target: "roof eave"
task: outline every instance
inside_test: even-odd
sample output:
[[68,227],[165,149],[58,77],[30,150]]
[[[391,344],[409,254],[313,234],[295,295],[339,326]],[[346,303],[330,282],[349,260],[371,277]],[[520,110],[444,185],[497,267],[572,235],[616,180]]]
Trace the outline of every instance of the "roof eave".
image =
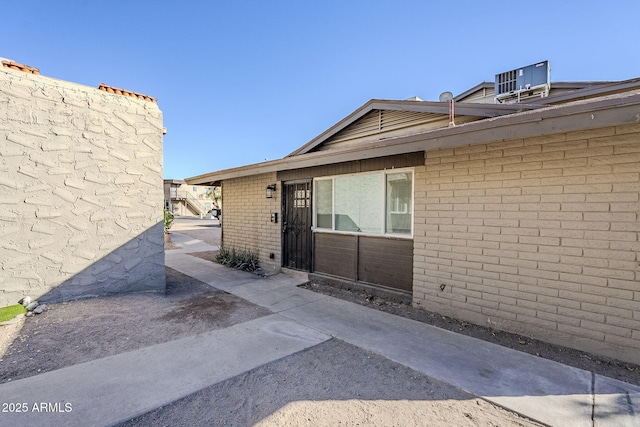
[[458,95],[456,95],[453,99],[454,101],[458,101],[465,98],[470,95],[482,89],[494,88],[495,82],[490,82],[484,81]]
[[[543,98],[539,98],[528,101],[532,104],[553,104],[595,97],[610,94],[624,92],[636,89],[640,89],[640,78],[629,79],[629,80],[613,82],[584,82],[585,86],[559,94],[550,96]],[[564,88],[569,88],[569,83],[567,83]],[[557,83],[552,83],[552,87],[558,85]]]
[[211,173],[185,179],[188,184],[209,184],[229,179],[266,173],[317,166],[355,160],[378,157],[474,144],[531,137],[633,123],[637,123],[640,112],[640,92],[621,97],[607,97],[596,101],[578,102],[473,122],[458,126],[434,130],[423,133],[400,137],[342,149],[315,152]]

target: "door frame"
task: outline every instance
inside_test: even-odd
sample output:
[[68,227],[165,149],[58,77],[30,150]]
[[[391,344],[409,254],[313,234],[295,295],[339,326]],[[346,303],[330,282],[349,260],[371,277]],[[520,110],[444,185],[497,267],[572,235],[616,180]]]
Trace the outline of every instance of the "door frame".
[[[283,197],[282,195],[281,219],[282,223],[281,232],[281,267],[303,271],[307,272],[311,272],[313,267],[313,255],[312,251],[313,245],[313,233],[312,229],[313,223],[313,183],[312,179],[284,181],[281,184]],[[291,225],[292,219],[288,217],[295,207],[295,197],[290,197],[295,194],[289,191],[292,187],[303,184],[307,186],[306,191],[308,191],[308,206],[305,206],[306,211],[306,224],[302,224],[306,236],[301,243],[307,247],[302,247],[304,253],[301,259],[305,265],[301,266],[291,266],[291,249],[288,244],[286,233]],[[300,191],[294,189],[290,191]]]

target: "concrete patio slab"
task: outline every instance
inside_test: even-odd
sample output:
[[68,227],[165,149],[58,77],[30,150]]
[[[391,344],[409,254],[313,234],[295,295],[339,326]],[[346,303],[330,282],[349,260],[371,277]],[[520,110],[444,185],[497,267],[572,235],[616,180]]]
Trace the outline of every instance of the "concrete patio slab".
[[174,401],[209,386],[262,365],[324,342],[331,337],[275,314],[227,328],[185,338],[85,363],[0,385],[0,394],[12,402],[23,402],[27,404],[27,412],[3,413],[0,419],[2,425],[77,426],[106,426],[122,422]]
[[[246,282],[236,275],[236,283],[226,282],[222,285],[226,291],[273,310],[292,320],[326,334],[386,357],[422,373],[450,384],[536,420],[554,426],[640,426],[640,388],[620,381],[594,375],[589,372],[473,338],[348,302],[328,297],[324,298],[310,291],[295,287],[305,280],[282,275],[270,277],[268,284],[249,280],[249,273],[244,273]],[[191,276],[186,267],[174,262],[173,267]],[[189,267],[195,264],[189,260],[184,260]]]
[[594,375],[594,427],[636,427],[640,426],[640,387],[635,386],[598,375]]
[[[328,296],[308,291],[288,284],[283,286],[274,287],[276,282],[272,281],[271,287],[263,282],[254,283],[235,287],[226,291],[255,304],[269,309],[274,312],[278,313],[295,307],[299,307],[320,299],[329,298]],[[259,285],[267,285],[263,287]]]

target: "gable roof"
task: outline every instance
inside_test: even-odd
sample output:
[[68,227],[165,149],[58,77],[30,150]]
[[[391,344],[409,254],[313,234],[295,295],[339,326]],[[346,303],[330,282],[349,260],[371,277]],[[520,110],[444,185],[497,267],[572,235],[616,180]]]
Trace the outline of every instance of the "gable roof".
[[[417,100],[388,100],[372,99],[343,119],[307,143],[285,157],[290,157],[336,147],[338,142],[343,145],[359,143],[368,143],[398,136],[404,129],[411,128],[409,132],[418,133],[448,126],[449,110],[449,102],[434,102]],[[640,88],[640,78],[621,81],[612,81],[560,82],[552,83],[552,89],[549,96],[528,98],[525,103],[491,103],[481,102],[488,96],[493,97],[494,82],[483,82],[453,98],[454,102],[455,122],[459,124],[477,120],[507,115],[573,101],[624,92]],[[387,114],[385,123],[382,115],[386,112],[394,114]]]
[[[276,172],[400,154],[412,153],[441,148],[449,148],[459,146],[585,130],[608,126],[637,123],[640,109],[640,86],[625,92],[550,106],[541,104],[540,108],[474,121],[457,126],[440,128],[414,134],[407,134],[366,144],[361,144],[323,151],[308,151],[280,159],[208,173],[185,179],[189,184],[214,185],[224,180]],[[355,113],[342,120],[348,121]]]
[[[287,156],[291,157],[317,150],[324,143],[337,136],[340,132],[344,132],[371,113],[375,112],[392,111],[411,112],[423,114],[423,121],[428,120],[449,119],[449,102],[436,102],[407,100],[403,101],[372,99],[336,124]],[[464,116],[474,118],[468,121],[501,116],[534,109],[542,107],[538,105],[518,104],[495,104],[461,103],[455,105],[455,113],[456,117]],[[373,129],[371,134],[381,134],[385,132],[380,122],[378,129]]]

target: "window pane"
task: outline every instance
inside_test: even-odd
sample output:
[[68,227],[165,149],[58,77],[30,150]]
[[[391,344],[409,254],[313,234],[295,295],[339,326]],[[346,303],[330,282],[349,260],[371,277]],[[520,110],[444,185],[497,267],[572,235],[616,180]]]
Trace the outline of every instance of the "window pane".
[[350,231],[377,234],[382,234],[382,221],[381,206],[383,206],[383,192],[381,174],[364,174],[360,175],[335,177],[335,231]]
[[331,217],[332,213],[332,203],[333,197],[332,184],[332,180],[320,180],[316,182],[316,188],[315,192],[316,200],[316,227],[331,229],[332,225]]
[[303,189],[301,190],[295,190],[294,195],[294,208],[306,208],[310,207],[310,195],[309,190]]
[[412,216],[411,210],[412,208],[412,173],[394,173],[386,175],[386,195],[387,199],[386,214],[386,232],[398,234],[411,234]]

